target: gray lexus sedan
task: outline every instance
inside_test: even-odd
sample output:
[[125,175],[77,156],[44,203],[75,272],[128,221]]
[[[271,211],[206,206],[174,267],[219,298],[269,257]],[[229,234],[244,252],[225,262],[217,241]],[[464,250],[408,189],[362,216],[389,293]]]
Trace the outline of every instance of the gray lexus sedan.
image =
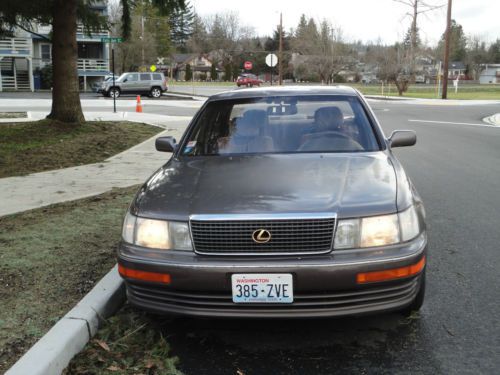
[[118,252],[119,273],[125,279],[128,299],[131,304],[154,312],[219,317],[326,317],[400,310],[407,313],[420,308],[424,300],[427,238],[423,203],[391,148],[415,145],[416,135],[411,131],[396,131],[386,138],[374,114],[360,93],[350,87],[274,87],[226,92],[210,97],[195,116],[179,142],[169,136],[156,139],[157,151],[173,152],[171,158],[140,188],[125,217],[121,242]]

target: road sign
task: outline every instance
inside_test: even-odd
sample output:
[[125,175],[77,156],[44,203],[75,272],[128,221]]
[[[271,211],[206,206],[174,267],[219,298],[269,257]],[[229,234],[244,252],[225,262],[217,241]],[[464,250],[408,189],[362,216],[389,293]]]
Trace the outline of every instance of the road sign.
[[155,72],[157,69],[155,65],[151,65],[150,67],[150,71],[153,72]]
[[268,65],[270,67],[274,67],[277,65],[278,61],[278,57],[274,54],[268,54],[265,59],[266,65]]
[[253,65],[251,61],[245,61],[244,64],[244,69],[247,70],[251,70],[253,67]]
[[101,40],[102,43],[121,43],[123,42],[123,38],[119,37],[102,37]]

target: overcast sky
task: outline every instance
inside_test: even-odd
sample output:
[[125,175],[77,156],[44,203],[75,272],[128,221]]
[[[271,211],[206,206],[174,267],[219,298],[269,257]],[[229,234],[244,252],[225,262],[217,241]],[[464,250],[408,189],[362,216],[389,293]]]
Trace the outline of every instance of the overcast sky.
[[[319,20],[326,18],[334,24],[342,27],[344,34],[348,40],[376,41],[380,37],[384,43],[391,43],[401,40],[410,25],[410,18],[403,15],[411,9],[403,5],[390,0],[255,0],[245,1],[237,0],[189,0],[201,16],[213,14],[217,12],[233,11],[238,14],[242,24],[254,27],[257,34],[262,36],[271,34],[279,22],[279,12],[283,12],[283,22],[285,31],[297,26],[301,13]],[[500,0],[453,0],[452,17],[463,26],[465,33],[482,36],[488,41],[493,41],[500,37]],[[436,44],[445,29],[446,23],[446,6],[425,15],[420,15],[418,21],[422,40],[432,45]],[[446,4],[447,0],[426,0],[430,4]]]

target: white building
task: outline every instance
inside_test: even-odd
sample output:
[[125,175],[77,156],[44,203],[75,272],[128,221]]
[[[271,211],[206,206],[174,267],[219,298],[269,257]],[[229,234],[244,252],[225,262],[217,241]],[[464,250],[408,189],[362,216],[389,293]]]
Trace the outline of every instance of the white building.
[[480,84],[495,84],[500,83],[500,64],[485,64],[479,78]]

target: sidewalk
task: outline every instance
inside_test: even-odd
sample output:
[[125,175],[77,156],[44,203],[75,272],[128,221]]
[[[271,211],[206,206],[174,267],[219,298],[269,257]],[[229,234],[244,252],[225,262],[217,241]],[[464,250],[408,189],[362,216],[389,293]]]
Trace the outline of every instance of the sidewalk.
[[[173,136],[179,141],[189,121],[189,117],[181,117],[128,113],[124,115],[119,113],[115,114],[85,113],[86,119],[100,119],[104,120],[121,119],[152,124],[166,128],[163,132],[142,143],[108,159],[104,162],[38,173],[25,176],[4,178],[0,179],[0,216],[2,216],[63,202],[101,194],[114,188],[125,187],[144,182],[151,174],[168,160],[170,154],[157,152],[154,145],[155,139],[160,136]],[[32,119],[38,118],[38,113],[32,113]]]

